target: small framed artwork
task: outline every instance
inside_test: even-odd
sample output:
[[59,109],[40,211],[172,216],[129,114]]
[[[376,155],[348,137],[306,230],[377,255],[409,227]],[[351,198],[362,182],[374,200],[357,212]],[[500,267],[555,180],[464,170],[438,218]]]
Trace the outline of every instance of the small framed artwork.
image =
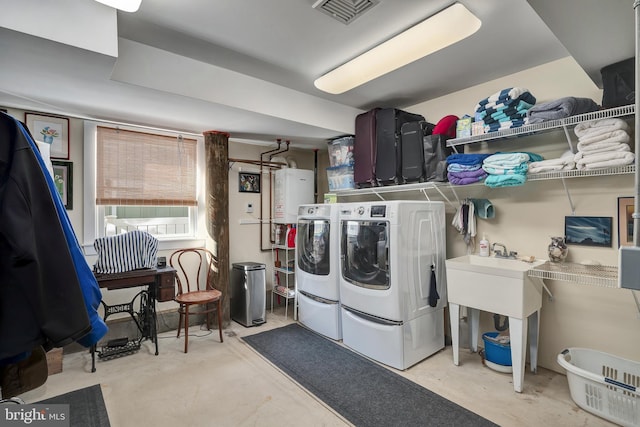
[[62,202],[67,210],[72,210],[73,206],[73,166],[72,162],[60,161],[56,161],[52,161],[53,169],[53,179],[57,190],[61,198]]
[[612,217],[599,217],[577,216],[565,216],[565,240],[566,244],[570,244],[587,246],[612,247]]
[[633,232],[634,230],[633,215],[635,207],[635,202],[634,197],[618,197],[618,238],[619,246],[633,246]]
[[239,172],[239,192],[260,193],[260,174],[256,173],[247,173]]
[[50,144],[50,157],[55,158],[68,160],[70,158],[69,153],[69,120],[68,118],[31,113],[25,113],[25,122],[34,139],[38,142]]

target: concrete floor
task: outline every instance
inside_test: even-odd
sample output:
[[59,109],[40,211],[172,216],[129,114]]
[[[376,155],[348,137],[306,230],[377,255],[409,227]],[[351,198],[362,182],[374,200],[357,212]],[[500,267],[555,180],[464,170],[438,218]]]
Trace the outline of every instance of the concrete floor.
[[[285,320],[283,308],[277,308],[273,314],[268,313],[266,324],[252,328],[246,328],[233,321],[225,331],[224,343],[219,343],[217,330],[210,332],[193,326],[190,331],[189,354],[183,354],[183,338],[177,339],[174,332],[164,332],[159,337],[160,354],[155,357],[152,343],[146,340],[138,353],[112,360],[97,362],[97,372],[91,373],[91,358],[88,351],[65,354],[63,360],[63,372],[51,376],[42,387],[19,396],[29,403],[95,384],[101,385],[111,425],[117,427],[148,425],[157,427],[172,426],[344,426],[350,424],[268,362],[239,338],[293,322],[290,314]],[[609,426],[614,425],[576,406],[570,396],[566,377],[541,368],[537,374],[526,372],[523,393],[514,393],[511,375],[497,372],[483,366],[480,356],[463,349],[460,355],[460,366],[453,365],[451,346],[405,371],[393,371],[502,426],[549,426]]]

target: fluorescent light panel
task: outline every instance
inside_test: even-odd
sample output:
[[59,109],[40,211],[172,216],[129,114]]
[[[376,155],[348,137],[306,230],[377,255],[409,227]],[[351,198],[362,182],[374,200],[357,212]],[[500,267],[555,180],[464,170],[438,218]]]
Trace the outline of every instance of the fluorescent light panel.
[[455,43],[475,33],[482,25],[481,21],[460,3],[456,3],[449,7],[357,57],[315,80],[314,84],[318,89],[333,94],[340,94],[352,89]]
[[139,8],[142,0],[95,0],[97,1],[111,7],[127,12],[136,12]]

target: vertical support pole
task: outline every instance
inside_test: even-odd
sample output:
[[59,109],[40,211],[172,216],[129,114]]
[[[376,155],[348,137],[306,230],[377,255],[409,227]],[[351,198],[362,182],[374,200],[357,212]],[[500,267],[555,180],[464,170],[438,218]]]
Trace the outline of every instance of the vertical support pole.
[[204,131],[206,186],[206,225],[207,231],[214,244],[211,250],[214,255],[214,271],[210,278],[213,282],[211,285],[222,292],[223,296],[222,306],[223,314],[223,323],[228,324],[230,320],[229,301],[229,277],[230,273],[229,266],[229,213],[228,145],[229,133],[214,131]]
[[[633,220],[633,244],[636,248],[640,246],[640,239],[639,235],[640,231],[640,176],[639,170],[640,166],[640,159],[636,154],[635,163],[635,194]],[[640,57],[639,53],[640,49],[640,12],[639,8],[640,4],[640,0],[635,0],[633,4],[635,19],[635,87],[637,91],[640,86]],[[640,147],[640,132],[637,130],[640,129],[640,98],[635,95],[635,135],[634,137],[635,147]]]

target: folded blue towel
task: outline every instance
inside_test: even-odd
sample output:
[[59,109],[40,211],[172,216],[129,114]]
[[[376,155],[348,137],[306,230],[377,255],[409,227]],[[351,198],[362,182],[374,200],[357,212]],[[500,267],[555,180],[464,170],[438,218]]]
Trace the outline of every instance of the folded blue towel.
[[485,124],[485,132],[494,132],[502,130],[505,130],[513,128],[517,128],[527,124],[526,119],[513,119],[509,121],[499,122],[494,122],[489,124]]
[[536,98],[525,88],[514,87],[502,90],[478,102],[475,107],[475,111],[480,111],[488,108],[492,108],[498,105],[507,103],[514,100],[521,100],[533,105],[536,103]]
[[467,165],[456,163],[452,163],[447,166],[447,171],[455,173],[458,172],[474,171],[480,169],[482,165],[480,164]]
[[484,154],[469,154],[455,153],[457,154],[452,154],[447,157],[447,163],[451,164],[455,163],[465,165],[472,165],[481,164],[488,157],[492,155],[492,153]]
[[497,153],[490,156],[483,161],[483,166],[494,166],[507,167],[516,166],[524,162],[527,162],[531,159],[527,153],[517,152],[507,152],[505,153]]
[[483,165],[482,167],[485,172],[491,175],[508,175],[517,174],[526,175],[528,170],[528,165],[527,161],[522,163],[515,166],[499,167],[487,165]]
[[544,160],[543,156],[539,154],[531,152],[497,152],[491,156],[487,158],[483,161],[483,165],[493,165],[508,166],[509,164],[514,165],[518,163],[525,162],[536,162]]
[[504,104],[499,104],[494,107],[484,109],[475,113],[481,118],[489,116],[500,113],[510,114],[517,113],[526,114],[526,112],[534,106],[531,104],[521,100],[513,100],[515,101],[510,101]]
[[510,175],[488,175],[484,182],[486,186],[493,188],[502,187],[506,187],[523,185],[526,181],[526,175],[516,174]]

